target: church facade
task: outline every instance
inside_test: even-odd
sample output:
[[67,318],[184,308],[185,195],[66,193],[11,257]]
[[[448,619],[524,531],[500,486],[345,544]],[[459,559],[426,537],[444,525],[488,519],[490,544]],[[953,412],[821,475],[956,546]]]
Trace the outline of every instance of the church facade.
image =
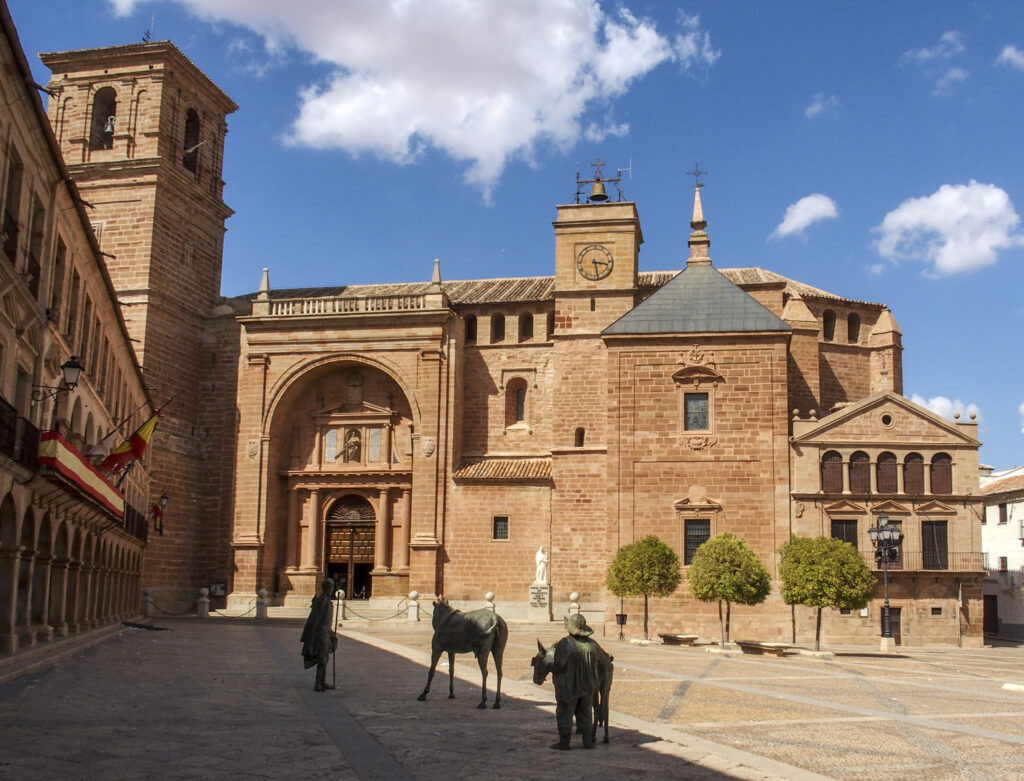
[[[173,496],[165,517],[167,532],[146,550],[143,582],[169,607],[187,604],[198,588],[225,583],[227,607],[244,610],[262,588],[280,605],[306,605],[323,575],[333,576],[350,597],[398,607],[411,591],[477,605],[489,591],[507,618],[528,617],[538,549],[547,551],[551,615],[563,615],[574,593],[589,620],[612,632],[617,612],[631,615],[626,632],[637,633],[642,601],[619,602],[604,588],[606,569],[619,547],[654,533],[679,552],[684,578],[676,595],[652,601],[652,630],[717,637],[718,607],[691,599],[685,575],[694,550],[705,540],[727,532],[745,540],[775,579],[779,549],[793,534],[838,536],[854,544],[878,571],[867,532],[884,515],[903,530],[901,557],[886,569],[898,643],[981,645],[981,575],[976,423],[941,419],[902,396],[902,334],[885,304],[852,300],[755,267],[716,268],[697,188],[688,245],[666,271],[640,271],[642,232],[636,203],[587,200],[556,207],[551,277],[446,281],[436,260],[429,281],[296,290],[274,289],[267,270],[256,294],[233,299],[217,298],[224,224],[231,211],[221,200],[220,169],[231,101],[169,43],[43,55],[71,103],[50,102],[50,117],[73,173],[104,227],[100,237],[139,354],[167,406],[153,440],[152,486]],[[776,584],[766,604],[733,610],[733,637],[803,642],[813,637],[813,614],[783,604]],[[109,147],[83,159],[82,134],[61,129],[88,125],[88,110],[107,87],[128,107]],[[882,586],[865,612],[826,612],[824,642],[874,644],[881,633]]]

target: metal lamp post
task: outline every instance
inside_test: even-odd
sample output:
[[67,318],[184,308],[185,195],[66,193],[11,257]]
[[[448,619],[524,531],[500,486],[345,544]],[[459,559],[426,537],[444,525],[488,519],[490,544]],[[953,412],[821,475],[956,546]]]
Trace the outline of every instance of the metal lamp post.
[[902,531],[897,525],[889,525],[889,519],[887,513],[881,512],[878,517],[878,525],[868,529],[869,538],[875,549],[876,562],[880,564],[883,572],[884,594],[882,646],[887,650],[892,644],[892,638],[887,573],[889,562],[897,558],[899,546],[902,540]]

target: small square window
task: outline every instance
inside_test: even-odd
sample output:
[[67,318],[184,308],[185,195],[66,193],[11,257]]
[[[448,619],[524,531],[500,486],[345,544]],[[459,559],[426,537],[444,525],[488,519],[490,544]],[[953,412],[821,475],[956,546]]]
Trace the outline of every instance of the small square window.
[[932,606],[931,609],[931,616],[941,617],[943,613],[943,610],[941,606]]
[[850,615],[851,613],[851,609],[847,608],[841,608],[840,610],[840,614],[843,615]]
[[509,520],[508,516],[494,516],[492,523],[492,540],[509,540]]

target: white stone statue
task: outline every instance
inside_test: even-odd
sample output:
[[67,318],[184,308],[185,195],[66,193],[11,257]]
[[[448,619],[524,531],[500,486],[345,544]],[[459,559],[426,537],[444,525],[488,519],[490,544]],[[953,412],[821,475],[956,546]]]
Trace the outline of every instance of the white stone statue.
[[540,584],[547,584],[547,570],[549,561],[549,557],[542,545],[538,550],[535,557],[536,565],[536,572],[535,583]]

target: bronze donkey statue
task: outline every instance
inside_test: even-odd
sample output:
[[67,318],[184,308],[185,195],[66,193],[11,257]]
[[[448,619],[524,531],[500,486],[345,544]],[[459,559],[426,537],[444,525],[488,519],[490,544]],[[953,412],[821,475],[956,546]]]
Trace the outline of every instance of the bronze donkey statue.
[[489,653],[494,659],[497,676],[497,685],[493,708],[499,710],[501,698],[502,660],[508,636],[508,626],[501,616],[486,608],[464,613],[450,606],[446,600],[433,601],[432,623],[434,630],[432,641],[431,663],[425,688],[417,698],[420,702],[426,700],[439,658],[444,651],[448,654],[449,668],[449,699],[454,698],[454,654],[472,652],[476,656],[482,675],[481,700],[477,707],[481,709],[486,707],[487,658]]

